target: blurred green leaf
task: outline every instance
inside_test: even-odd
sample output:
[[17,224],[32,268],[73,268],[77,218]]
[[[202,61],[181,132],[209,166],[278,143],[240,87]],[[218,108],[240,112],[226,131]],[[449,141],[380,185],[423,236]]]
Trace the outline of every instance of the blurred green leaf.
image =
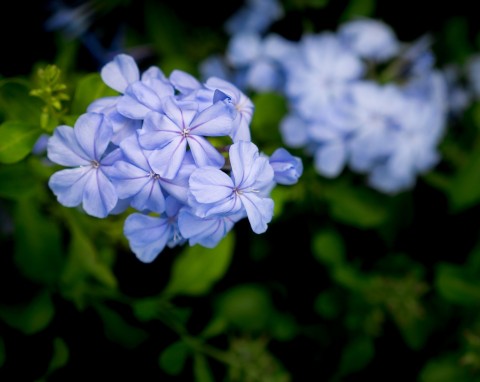
[[252,101],[255,106],[254,112],[252,117],[251,128],[252,140],[256,142],[258,146],[265,150],[272,151],[268,149],[278,148],[278,144],[282,143],[281,133],[280,135],[279,125],[282,119],[287,114],[287,103],[285,97],[279,94],[270,92],[252,94]]
[[217,314],[227,320],[233,327],[249,332],[254,332],[266,330],[274,310],[269,295],[266,290],[259,285],[249,284],[244,284],[232,288],[223,293],[217,300]]
[[268,327],[271,336],[277,340],[282,341],[288,341],[293,339],[298,333],[298,326],[294,318],[291,314],[287,313],[273,312]]
[[477,278],[471,278],[463,268],[455,265],[444,263],[439,263],[436,268],[436,273],[435,286],[441,296],[451,303],[469,306],[480,306],[480,285]]
[[99,73],[91,73],[82,77],[75,86],[75,91],[71,107],[73,114],[78,115],[86,113],[89,105],[94,101],[100,98],[119,95],[119,93],[107,86],[103,81]]
[[344,263],[345,247],[341,236],[335,229],[325,229],[315,234],[312,241],[313,251],[314,256],[321,262],[330,267],[339,267]]
[[319,294],[316,299],[314,304],[315,310],[318,314],[325,318],[330,319],[336,318],[339,314],[341,309],[340,302],[340,297],[336,291],[332,289],[333,290],[327,290]]
[[470,382],[474,381],[465,368],[462,368],[457,357],[448,355],[446,355],[439,358],[430,360],[421,371],[419,375],[419,382]]
[[178,341],[168,346],[168,347],[163,350],[159,357],[159,364],[162,369],[166,372],[171,375],[178,375],[182,370],[185,364],[187,357],[190,353],[190,350],[187,344],[182,341]]
[[351,340],[344,348],[342,354],[339,367],[339,373],[342,375],[347,375],[362,369],[371,361],[375,353],[374,345],[371,338],[363,336],[361,336]]
[[17,203],[14,215],[15,221],[15,252],[14,256],[15,262],[24,275],[34,281],[53,286],[59,278],[64,264],[64,259],[61,244],[62,239],[60,229],[56,222],[50,219],[45,215],[40,213],[40,207],[31,199],[22,199]]
[[161,308],[160,304],[161,304],[159,297],[151,297],[149,298],[145,298],[137,300],[132,304],[132,308],[136,317],[141,321],[148,321],[153,319],[158,318]]
[[69,349],[66,342],[61,337],[56,337],[53,341],[53,353],[52,358],[48,367],[47,374],[49,374],[58,369],[62,368],[67,364],[69,357]]
[[44,291],[27,304],[19,306],[0,306],[0,318],[4,320],[10,326],[19,330],[25,334],[30,335],[45,329],[53,318],[55,312],[53,303],[48,292]]
[[191,247],[187,247],[179,256],[173,265],[171,278],[164,291],[164,294],[169,296],[178,295],[200,295],[208,292],[215,282],[222,278],[229,266],[233,252],[235,239],[232,230],[215,248],[211,249],[196,245]]
[[341,17],[341,20],[345,20],[345,21],[353,19],[360,17],[372,17],[375,11],[376,4],[376,0],[350,0],[346,8]]
[[103,322],[105,335],[108,339],[129,349],[133,349],[139,345],[148,338],[148,334],[143,330],[127,323],[123,317],[118,313],[104,304],[97,303],[95,307]]
[[15,121],[6,121],[0,125],[0,163],[14,163],[19,161],[26,157],[31,151],[36,141],[42,132],[38,125],[36,125],[22,121]]
[[7,120],[23,121],[27,124],[38,126],[37,127],[40,132],[40,115],[43,105],[42,101],[39,99],[30,95],[30,86],[28,82],[20,79],[11,78],[6,80],[0,81],[0,115],[4,115]]
[[206,357],[199,353],[195,353],[194,356],[193,373],[195,378],[195,382],[215,382],[214,378]]
[[28,165],[25,161],[6,165],[0,165],[0,179],[3,179],[0,183],[0,197],[11,199],[19,199],[27,197],[39,192],[39,185],[32,173]]
[[458,169],[451,181],[447,190],[447,194],[449,198],[450,205],[453,212],[459,212],[467,208],[472,206],[480,201],[480,150],[476,150],[468,159],[468,162],[462,167]]
[[330,211],[334,219],[348,224],[362,228],[369,228],[379,226],[385,222],[388,216],[386,207],[382,202],[383,200],[380,195],[369,189],[359,188],[353,187],[347,184],[336,183],[324,189],[326,198],[329,203]]

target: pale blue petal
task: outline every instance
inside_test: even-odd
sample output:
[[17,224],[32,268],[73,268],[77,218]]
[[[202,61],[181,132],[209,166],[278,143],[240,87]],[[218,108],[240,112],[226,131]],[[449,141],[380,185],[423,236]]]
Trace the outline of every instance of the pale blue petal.
[[149,216],[138,213],[133,213],[126,218],[124,225],[124,233],[128,240],[131,248],[139,260],[146,263],[152,262],[165,247],[166,243],[170,238],[170,231],[167,219]]
[[307,143],[309,139],[308,132],[308,128],[306,123],[303,119],[298,116],[293,114],[289,114],[281,120],[280,125],[280,130],[284,141],[287,146],[294,148],[299,148],[303,146]]
[[165,99],[164,106],[164,113],[174,124],[178,126],[181,132],[185,128],[191,127],[189,126],[198,111],[198,104],[195,102],[175,102],[174,97],[170,97]]
[[299,177],[303,174],[303,164],[300,158],[292,155],[284,148],[279,148],[269,157],[269,162],[272,167],[274,171],[274,178],[275,182],[285,185],[292,185],[298,182]]
[[152,79],[155,79],[160,80],[164,82],[168,82],[168,80],[165,75],[161,69],[155,66],[151,66],[141,74],[141,81],[143,82],[147,82]]
[[113,134],[113,130],[111,124],[103,115],[96,113],[85,113],[80,116],[75,123],[74,130],[75,136],[83,150],[93,160],[99,161],[110,143],[110,140]]
[[81,204],[86,183],[94,170],[89,166],[87,167],[82,167],[71,169],[67,169],[56,172],[50,177],[48,184],[53,193],[55,194],[59,203],[67,207],[75,207]]
[[54,131],[53,135],[49,138],[47,145],[47,154],[50,161],[65,166],[71,166],[90,165],[91,160],[79,145],[76,139],[73,128],[68,126],[63,125],[57,127]]
[[241,200],[246,211],[252,229],[255,233],[259,234],[265,232],[267,229],[267,225],[271,220],[273,216],[273,212],[274,204],[273,200],[269,198],[261,198],[251,192],[240,195]]
[[139,211],[143,211],[147,210],[159,213],[165,212],[165,198],[161,189],[160,184],[157,180],[151,179],[134,197],[132,200],[131,205]]
[[232,169],[232,175],[236,186],[249,186],[253,184],[256,178],[254,178],[257,174],[257,170],[255,167],[255,162],[259,155],[257,146],[253,142],[239,141],[230,146],[229,152],[229,156]]
[[128,118],[140,120],[145,118],[148,113],[152,111],[151,109],[146,106],[142,104],[134,97],[130,95],[126,94],[118,101],[117,110],[123,115]]
[[130,163],[123,161],[118,161],[109,173],[119,198],[128,198],[135,195],[151,181],[149,174],[144,170]]
[[110,87],[118,92],[123,93],[129,84],[139,80],[139,70],[135,61],[132,57],[125,54],[119,54],[110,62],[105,65],[101,70],[101,76],[103,81]]
[[120,145],[121,150],[127,161],[131,162],[131,163],[147,172],[150,172],[150,166],[146,157],[144,151],[140,146],[137,135],[135,134],[123,140]]
[[191,173],[198,167],[194,164],[186,163],[186,158],[191,155],[186,155],[184,160],[176,176],[172,179],[160,179],[161,186],[167,193],[183,203],[187,205],[188,198],[189,184],[189,180]]
[[341,143],[331,143],[317,149],[314,157],[315,167],[318,172],[324,176],[333,178],[339,175],[343,169],[345,165],[347,157],[346,150],[345,146]]
[[229,106],[228,102],[216,102],[216,103],[197,114],[190,124],[190,130],[192,134],[210,136],[224,136],[229,135],[232,129],[232,125],[233,119],[231,110],[231,106]]
[[183,94],[187,94],[202,87],[202,84],[193,76],[183,71],[179,70],[173,70],[170,75],[169,78],[174,87],[178,90]]
[[84,210],[90,215],[100,218],[105,218],[116,205],[118,198],[115,188],[111,182],[100,169],[92,170],[85,186],[82,205]]
[[221,153],[214,148],[208,140],[200,136],[193,136],[188,137],[187,140],[192,154],[196,164],[200,167],[205,166],[212,166],[217,168],[221,168],[225,164],[225,159]]
[[235,194],[231,194],[228,198],[223,199],[216,203],[205,204],[196,202],[193,198],[189,200],[189,204],[196,215],[201,217],[220,216],[227,216],[238,213],[242,213],[244,209],[243,205],[239,197]]
[[182,136],[178,136],[165,145],[160,149],[152,151],[148,158],[151,166],[155,173],[160,175],[162,178],[171,179],[175,177],[183,161],[186,151],[186,141]]
[[110,97],[103,97],[95,100],[91,103],[89,105],[87,108],[87,112],[90,112],[105,113],[105,110],[115,107],[121,97],[122,96],[112,96]]
[[201,203],[216,203],[230,196],[233,192],[233,184],[231,178],[222,171],[212,167],[203,167],[195,170],[190,177],[189,183],[190,187],[190,191],[197,201]]

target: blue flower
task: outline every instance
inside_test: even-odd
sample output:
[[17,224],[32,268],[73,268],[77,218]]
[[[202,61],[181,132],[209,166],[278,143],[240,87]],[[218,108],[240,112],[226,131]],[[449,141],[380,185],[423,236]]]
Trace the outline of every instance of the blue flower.
[[178,245],[183,244],[186,240],[182,237],[178,228],[178,214],[179,210],[183,205],[169,196],[166,201],[166,207],[165,216],[158,217],[137,213],[130,214],[125,220],[124,229],[124,233],[128,240],[130,247],[140,261],[147,263],[151,262],[164,250],[165,246],[172,248]]
[[244,211],[240,211],[236,213],[227,216],[217,215],[203,218],[196,216],[189,207],[184,207],[179,211],[178,224],[181,235],[186,238],[191,246],[198,244],[208,248],[214,248],[233,227],[236,222],[245,217]]
[[292,185],[298,182],[299,177],[303,174],[303,164],[300,158],[292,155],[284,148],[279,148],[269,157],[269,162],[272,167],[274,171],[274,181],[279,184],[288,185]]
[[243,6],[226,21],[225,28],[228,33],[232,35],[241,32],[257,32],[262,33],[275,21],[279,20],[283,16],[284,12],[280,3],[276,0],[246,0],[246,4]]
[[196,165],[186,163],[181,168],[181,170],[174,179],[165,179],[154,172],[150,163],[149,153],[139,145],[137,135],[132,135],[121,142],[120,147],[123,154],[123,159],[116,162],[110,172],[110,176],[120,199],[130,199],[131,206],[140,211],[150,211],[160,213],[165,212],[165,194],[174,196],[178,200],[186,202],[188,189],[188,178],[190,174],[194,169]]
[[245,211],[249,220],[252,230],[256,233],[262,233],[266,231],[267,227],[273,216],[273,200],[265,195],[267,189],[270,189],[274,176],[274,172],[267,159],[259,154],[257,146],[251,142],[241,141],[235,143],[230,147],[229,154],[232,171],[230,176],[216,168],[207,166],[196,169],[192,174],[189,181],[191,198],[189,202],[195,215],[204,218],[218,215],[227,216]]
[[198,112],[198,103],[177,101],[170,97],[164,103],[164,114],[156,113],[148,114],[140,131],[139,140],[142,147],[153,151],[150,155],[150,162],[155,172],[164,178],[171,179],[175,177],[182,164],[188,145],[197,166],[213,166],[221,168],[226,160],[204,136],[224,136],[230,134],[232,127],[232,117],[229,105],[222,101],[217,102],[204,110]]
[[400,51],[400,44],[396,37],[394,32],[391,27],[379,20],[367,19],[362,18],[347,22],[340,26],[338,31],[338,35],[341,41],[362,58],[378,62],[384,62],[394,57]]
[[63,125],[56,128],[48,143],[48,158],[55,163],[73,168],[58,171],[51,176],[48,184],[60,203],[68,207],[74,207],[82,204],[83,209],[90,215],[101,218],[106,217],[117,204],[118,197],[114,187],[108,176],[109,169],[119,157],[119,151],[116,150],[107,154],[107,150],[113,132],[110,122],[100,114],[94,113],[86,113],[79,117],[73,128]]

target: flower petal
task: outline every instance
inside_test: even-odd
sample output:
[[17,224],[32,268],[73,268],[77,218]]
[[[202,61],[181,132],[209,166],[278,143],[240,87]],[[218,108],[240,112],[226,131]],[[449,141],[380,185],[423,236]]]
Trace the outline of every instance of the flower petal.
[[170,179],[174,178],[177,174],[182,164],[186,151],[186,141],[182,136],[178,136],[173,139],[166,145],[159,149],[152,151],[148,159],[154,172],[163,178]]
[[274,204],[273,200],[269,198],[261,198],[254,194],[250,192],[239,196],[247,213],[248,219],[250,223],[252,229],[255,233],[259,234],[265,232],[267,229],[267,225],[271,220],[273,216],[273,212]]
[[82,205],[84,209],[89,215],[101,218],[105,218],[108,214],[116,205],[118,198],[117,194],[113,185],[111,182],[100,169],[92,170],[92,171],[85,186],[83,197],[83,203]]
[[101,70],[101,76],[104,82],[110,87],[118,92],[123,93],[129,84],[139,80],[139,72],[138,67],[135,61],[132,57],[125,54],[119,54],[110,62],[105,65]]
[[221,168],[225,164],[225,159],[220,152],[215,149],[208,140],[200,136],[195,135],[187,138],[188,143],[192,154],[196,164],[200,167],[205,166],[212,166],[217,168]]
[[74,130],[75,136],[79,144],[90,159],[99,161],[110,143],[110,140],[113,134],[113,130],[111,124],[102,114],[96,113],[85,113],[80,116],[75,123]]
[[50,177],[48,184],[53,193],[55,194],[59,203],[67,207],[75,207],[81,204],[86,183],[91,174],[92,168],[90,167],[78,167],[80,168],[67,169],[56,172]]
[[90,165],[91,160],[81,147],[79,145],[75,137],[73,128],[68,126],[63,125],[57,127],[54,131],[53,135],[49,138],[47,145],[47,152],[48,158],[53,162],[65,166],[73,166]]
[[195,170],[190,177],[189,184],[191,193],[199,203],[217,203],[232,195],[233,191],[233,184],[231,178],[222,171],[212,167],[203,167]]

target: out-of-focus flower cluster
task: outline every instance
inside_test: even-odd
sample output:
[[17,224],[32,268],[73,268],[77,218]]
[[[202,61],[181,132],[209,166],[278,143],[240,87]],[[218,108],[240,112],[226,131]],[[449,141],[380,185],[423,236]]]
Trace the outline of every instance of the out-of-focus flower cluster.
[[[282,121],[280,128],[285,143],[288,147],[305,149],[305,154],[312,157],[316,171],[323,176],[331,178],[339,176],[346,167],[365,175],[370,186],[385,193],[396,193],[413,187],[418,176],[432,169],[440,160],[438,146],[445,132],[448,119],[452,111],[465,108],[469,101],[467,91],[457,86],[455,92],[450,91],[457,83],[452,73],[436,68],[431,39],[427,34],[410,43],[400,42],[391,27],[379,20],[361,18],[342,23],[336,32],[304,33],[296,42],[269,31],[268,27],[255,21],[260,13],[270,24],[282,17],[282,11],[273,5],[278,2],[258,0],[236,14],[226,24],[227,33],[231,35],[225,54],[207,58],[199,67],[204,76],[216,75],[234,82],[240,89],[258,92],[279,92],[287,101],[289,109]],[[253,25],[248,29],[232,28],[242,16],[244,25]]]
[[52,162],[69,168],[57,171],[50,178],[49,185],[60,203],[69,207],[81,206],[87,214],[100,218],[126,211],[130,207],[137,211],[129,214],[125,221],[124,232],[134,253],[144,262],[152,262],[165,246],[172,247],[186,242],[214,248],[240,219],[248,218],[254,233],[264,233],[272,218],[274,202],[270,197],[271,190],[278,184],[290,185],[296,183],[303,170],[301,160],[282,148],[277,149],[270,157],[260,151],[250,138],[250,123],[255,106],[246,95],[230,82],[214,77],[203,83],[186,72],[175,70],[167,77],[158,67],[153,66],[141,73],[134,59],[127,54],[119,54],[102,68],[101,75],[104,82],[120,94],[116,96],[100,98],[91,103],[85,113],[80,116],[73,127],[63,125],[57,127],[48,142],[48,157]]

